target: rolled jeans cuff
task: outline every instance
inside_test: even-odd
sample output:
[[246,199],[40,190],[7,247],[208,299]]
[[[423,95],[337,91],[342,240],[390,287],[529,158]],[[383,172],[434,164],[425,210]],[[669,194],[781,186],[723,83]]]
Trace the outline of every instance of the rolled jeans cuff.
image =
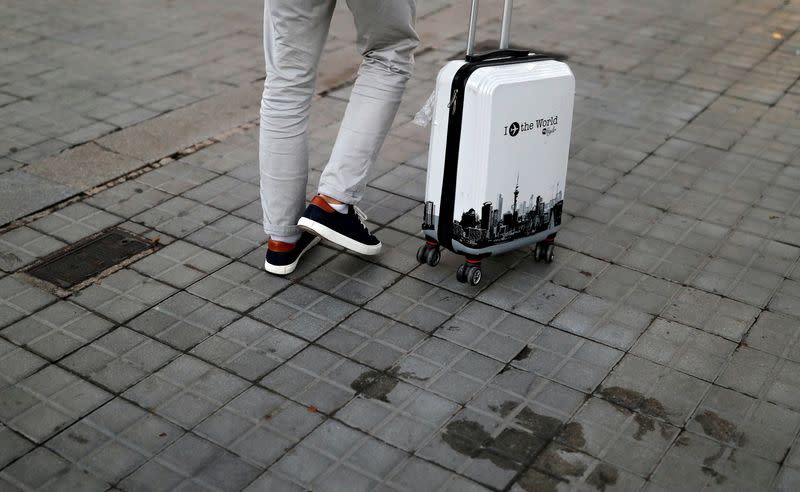
[[264,229],[265,233],[269,236],[280,236],[284,237],[291,236],[298,233],[302,232],[300,228],[296,225],[281,226],[279,225],[265,224]]
[[363,197],[363,192],[359,193],[350,193],[337,190],[326,184],[319,184],[318,193],[335,199],[346,204],[357,204]]

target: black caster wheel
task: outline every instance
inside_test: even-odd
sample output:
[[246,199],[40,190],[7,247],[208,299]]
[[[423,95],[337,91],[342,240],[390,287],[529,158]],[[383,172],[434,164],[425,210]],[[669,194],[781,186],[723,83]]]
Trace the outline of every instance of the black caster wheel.
[[542,260],[544,255],[543,254],[543,248],[544,250],[542,243],[536,243],[534,247],[533,255],[534,261],[538,262]]
[[469,266],[466,271],[466,275],[468,283],[473,286],[477,286],[480,282],[482,278],[482,273],[480,267],[476,266]]
[[421,264],[422,264],[426,263],[427,245],[421,245],[417,251],[416,256],[417,261]]
[[552,263],[554,259],[554,244],[550,243],[552,244],[547,245],[544,255],[544,260],[548,263]]
[[425,254],[425,261],[429,266],[434,267],[440,262],[441,257],[441,253],[438,247],[436,248],[429,248]]
[[458,268],[456,274],[457,281],[461,283],[466,283],[467,279],[466,273],[467,269],[467,264],[461,264]]

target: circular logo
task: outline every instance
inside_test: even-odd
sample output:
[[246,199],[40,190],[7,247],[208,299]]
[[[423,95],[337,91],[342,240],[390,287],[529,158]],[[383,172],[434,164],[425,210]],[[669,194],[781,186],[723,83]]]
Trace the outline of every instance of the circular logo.
[[518,122],[513,122],[509,127],[509,135],[513,137],[514,137],[518,134],[520,130],[520,126]]

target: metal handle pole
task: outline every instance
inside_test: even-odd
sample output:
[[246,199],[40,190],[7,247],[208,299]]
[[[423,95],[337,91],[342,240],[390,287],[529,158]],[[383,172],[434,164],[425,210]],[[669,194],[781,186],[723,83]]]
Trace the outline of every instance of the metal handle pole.
[[470,15],[468,36],[466,54],[468,56],[474,55],[474,48],[478,14],[478,6],[479,0],[472,0],[471,12]]
[[501,35],[500,40],[500,49],[508,49],[509,45],[509,41],[513,4],[513,0],[505,0],[504,5],[502,21]]

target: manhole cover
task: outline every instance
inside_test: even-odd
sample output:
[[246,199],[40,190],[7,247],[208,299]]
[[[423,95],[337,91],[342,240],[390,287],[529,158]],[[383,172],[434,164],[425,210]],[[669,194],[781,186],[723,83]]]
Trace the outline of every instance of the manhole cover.
[[152,243],[145,239],[118,228],[111,228],[98,235],[66,247],[49,256],[41,263],[28,270],[29,275],[67,289],[88,279],[95,276],[105,270],[152,247]]
[[[512,44],[508,45],[510,49],[525,50],[542,55],[547,55],[554,59],[562,62],[567,60],[569,56],[562,54],[544,50],[530,49],[529,47]],[[498,41],[482,41],[475,44],[474,53],[479,54],[490,52],[498,49]],[[456,54],[452,59],[460,59],[464,58],[466,54],[466,49]]]

